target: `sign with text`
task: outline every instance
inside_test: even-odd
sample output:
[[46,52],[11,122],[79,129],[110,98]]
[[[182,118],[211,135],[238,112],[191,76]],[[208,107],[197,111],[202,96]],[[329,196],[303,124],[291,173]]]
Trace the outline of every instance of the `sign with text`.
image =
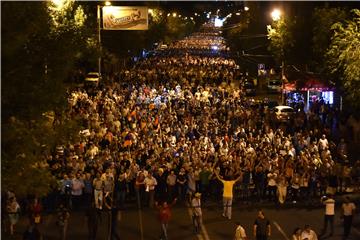
[[106,30],[148,30],[148,7],[124,6],[105,6],[102,8],[103,12],[103,29]]

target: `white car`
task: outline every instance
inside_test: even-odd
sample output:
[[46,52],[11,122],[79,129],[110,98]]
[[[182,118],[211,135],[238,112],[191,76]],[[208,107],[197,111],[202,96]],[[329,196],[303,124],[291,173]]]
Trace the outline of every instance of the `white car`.
[[286,106],[277,106],[273,108],[273,112],[274,110],[275,120],[282,122],[284,122],[291,121],[295,113],[294,109],[292,107]]
[[86,75],[85,80],[87,82],[99,82],[101,79],[101,75],[97,72],[90,72]]

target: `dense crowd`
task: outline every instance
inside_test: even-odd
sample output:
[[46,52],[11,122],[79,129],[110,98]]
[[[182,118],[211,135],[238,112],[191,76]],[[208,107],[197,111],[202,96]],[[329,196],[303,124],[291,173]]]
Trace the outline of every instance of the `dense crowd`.
[[[196,192],[202,193],[202,201],[221,198],[221,183],[217,180],[216,173],[225,180],[239,178],[234,191],[235,199],[278,202],[282,204],[287,201],[308,201],[327,193],[352,192],[355,184],[359,182],[360,163],[353,166],[344,163],[342,156],[346,155],[347,144],[342,140],[337,146],[332,140],[332,127],[325,128],[316,112],[296,112],[295,122],[290,124],[280,124],[273,122],[269,108],[260,104],[256,105],[245,96],[244,90],[235,83],[240,77],[240,71],[234,60],[219,56],[193,56],[190,51],[181,56],[164,54],[141,60],[132,67],[110,77],[108,84],[102,84],[91,91],[78,89],[70,93],[68,100],[69,106],[64,118],[80,118],[82,127],[77,141],[69,141],[67,145],[60,145],[45,157],[42,167],[49,167],[52,173],[59,181],[59,188],[54,189],[56,201],[74,210],[93,202],[98,209],[109,208],[113,205],[124,208],[127,203],[138,199],[140,205],[153,207],[157,201],[172,201],[176,198],[181,202],[188,202]],[[177,49],[210,48],[215,44],[221,49],[226,49],[224,41],[217,34],[195,34],[170,46],[169,52],[173,54]]]
[[[60,146],[54,154],[48,156],[47,162],[53,173],[61,179],[61,195],[72,195],[76,203],[77,196],[86,195],[90,200],[94,195],[97,208],[101,208],[104,201],[114,189],[114,195],[119,205],[123,206],[125,199],[138,196],[144,204],[154,205],[154,198],[162,200],[178,196],[180,200],[185,199],[197,191],[202,193],[205,200],[209,196],[220,196],[221,186],[217,181],[213,171],[217,171],[225,178],[241,177],[234,194],[244,200],[254,197],[259,201],[267,200],[283,203],[288,199],[292,201],[307,200],[326,193],[351,192],[359,169],[359,164],[352,167],[343,163],[341,158],[346,152],[347,145],[343,140],[336,146],[331,140],[331,128],[323,127],[320,117],[314,112],[298,111],[293,124],[277,124],[273,122],[269,109],[262,105],[254,105],[244,95],[243,89],[233,84],[239,75],[235,61],[220,56],[204,57],[187,54],[183,57],[173,56],[156,56],[139,62],[113,79],[111,84],[98,88],[91,95],[81,88],[72,92],[69,98],[68,118],[81,117],[83,129],[80,134],[80,142],[71,142],[66,146]],[[193,35],[173,45],[185,48],[198,43],[199,35]],[[213,43],[213,39],[204,38],[201,43],[210,47]],[[220,36],[214,36],[218,42]]]

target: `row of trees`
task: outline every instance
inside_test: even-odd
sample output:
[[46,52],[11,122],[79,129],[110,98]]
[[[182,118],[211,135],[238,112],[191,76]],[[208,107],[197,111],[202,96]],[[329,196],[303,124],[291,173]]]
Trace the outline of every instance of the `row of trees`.
[[[42,166],[46,161],[43,154],[54,150],[56,145],[63,144],[76,139],[79,128],[79,122],[75,119],[70,120],[63,117],[67,102],[67,93],[75,85],[71,80],[80,68],[91,70],[97,69],[97,59],[99,55],[97,37],[96,2],[85,2],[70,0],[63,1],[23,2],[2,2],[2,137],[1,166],[2,186],[3,190],[11,189],[19,195],[30,193],[40,195],[46,194],[56,182],[47,168]],[[112,31],[112,35],[102,31],[104,38],[103,53],[111,53],[118,58],[124,57],[123,49],[131,49],[133,53],[152,45],[156,41],[170,42],[174,39],[182,37],[192,31],[196,24],[189,19],[168,17],[159,6],[149,18],[149,31]],[[116,47],[112,47],[111,41],[115,42]]]
[[238,51],[245,50],[257,45],[263,46],[268,46],[267,53],[273,56],[279,66],[283,60],[286,64],[293,65],[306,65],[308,70],[321,74],[326,79],[336,84],[343,92],[347,100],[356,108],[360,108],[360,93],[359,89],[360,73],[360,57],[359,52],[360,30],[360,13],[358,9],[350,11],[346,8],[342,7],[315,7],[310,9],[304,9],[297,14],[285,14],[280,19],[271,23],[267,28],[267,34],[268,38],[246,39],[238,38],[244,34],[252,34],[260,29],[265,29],[265,23],[258,18],[254,18],[254,15],[259,16],[261,10],[255,3],[250,9],[250,13],[243,14],[238,28],[225,31],[225,37],[229,40],[233,48]]
[[27,193],[40,194],[46,192],[54,181],[47,169],[40,167],[42,153],[51,149],[56,141],[63,142],[75,131],[77,125],[59,118],[66,104],[66,91],[70,85],[66,83],[68,78],[74,67],[85,56],[90,56],[96,61],[97,50],[91,40],[94,36],[94,32],[86,25],[87,21],[86,8],[72,1],[65,1],[57,4],[48,1],[44,2],[2,2],[2,127],[1,165],[2,185],[3,189],[12,189],[21,195]]

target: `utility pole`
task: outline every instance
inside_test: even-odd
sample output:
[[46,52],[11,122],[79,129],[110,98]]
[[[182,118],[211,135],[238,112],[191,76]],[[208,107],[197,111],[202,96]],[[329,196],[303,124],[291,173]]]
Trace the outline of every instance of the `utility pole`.
[[281,73],[281,80],[282,84],[281,99],[282,105],[285,105],[284,100],[285,100],[284,97],[284,88],[285,72],[285,68],[284,59],[282,60]]
[[98,30],[98,44],[99,50],[98,65],[98,69],[99,77],[101,74],[101,56],[102,52],[101,39],[101,6],[99,5],[97,5],[97,14]]

